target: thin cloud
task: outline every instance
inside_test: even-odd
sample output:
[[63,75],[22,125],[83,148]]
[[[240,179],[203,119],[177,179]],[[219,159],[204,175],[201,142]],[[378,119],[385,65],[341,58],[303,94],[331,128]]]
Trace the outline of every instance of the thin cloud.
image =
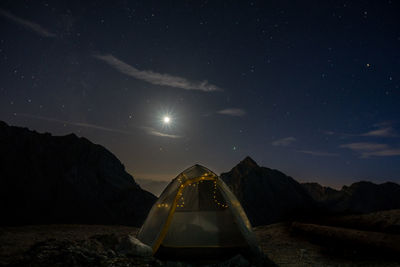
[[400,149],[390,149],[390,148],[388,149],[379,151],[375,151],[367,153],[363,153],[363,157],[378,156],[382,157],[385,156],[400,156]]
[[191,81],[181,77],[174,76],[167,74],[163,74],[154,72],[150,70],[143,71],[136,68],[124,62],[117,58],[112,55],[101,55],[97,54],[92,56],[105,62],[120,72],[140,80],[142,80],[152,84],[166,86],[188,90],[195,90],[207,92],[216,91],[221,91],[222,89],[216,86],[205,81],[197,82],[199,81]]
[[25,27],[36,33],[41,36],[49,38],[53,38],[57,35],[44,28],[40,25],[34,22],[20,18],[7,11],[3,9],[0,9],[0,15],[7,19]]
[[377,129],[375,129],[367,132],[355,134],[345,133],[338,133],[331,131],[324,131],[323,133],[327,135],[336,135],[336,134],[343,138],[356,137],[360,137],[358,136],[365,137],[399,137],[399,136],[396,132],[392,126],[392,122],[383,122],[382,123],[378,123],[373,125],[373,127]]
[[271,144],[274,146],[288,146],[295,141],[296,141],[296,138],[292,137],[288,137],[280,139],[279,139],[272,142]]
[[242,109],[234,108],[227,108],[229,109],[225,109],[217,111],[218,114],[221,114],[230,116],[234,116],[241,117],[245,115],[246,113],[246,111]]
[[382,128],[370,131],[363,134],[361,135],[364,136],[383,137],[395,137],[399,136],[395,133],[393,128],[391,127],[385,127],[387,128]]
[[176,138],[182,138],[182,136],[169,134],[163,133],[158,131],[153,128],[149,127],[140,127],[144,130],[150,135],[158,136],[163,137],[178,139]]
[[376,143],[359,142],[361,143],[352,143],[340,145],[341,148],[346,148],[351,150],[359,154],[361,158],[367,158],[372,156],[376,156],[380,157],[385,156],[399,156],[400,154],[400,148],[393,148],[386,144]]
[[[81,127],[89,128],[104,131],[122,134],[130,135],[133,133],[127,131],[116,129],[106,127],[98,125],[81,122],[74,122],[56,119],[42,116],[38,116],[24,113],[15,113],[16,116],[24,117],[53,122],[64,124]],[[156,130],[150,127],[138,127],[146,131],[148,134],[156,136],[171,138],[182,138],[182,136],[163,133]]]
[[130,132],[101,126],[87,123],[79,122],[74,122],[56,119],[54,118],[45,117],[22,113],[16,113],[16,116],[27,117],[25,118],[30,118],[47,121],[59,123],[76,126],[82,127],[95,129],[98,130],[111,132],[123,134],[133,134]]
[[297,150],[297,152],[298,152],[311,155],[316,156],[325,156],[329,157],[334,156],[339,156],[339,154],[335,153],[324,152],[318,151],[302,150]]
[[386,144],[372,143],[364,142],[361,142],[357,143],[352,143],[340,145],[340,147],[344,148],[348,148],[355,151],[366,151],[379,150],[386,149],[388,146]]

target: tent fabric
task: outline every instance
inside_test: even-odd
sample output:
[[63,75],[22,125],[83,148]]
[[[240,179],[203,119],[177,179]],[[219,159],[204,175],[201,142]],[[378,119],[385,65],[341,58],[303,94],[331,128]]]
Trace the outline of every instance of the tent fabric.
[[204,248],[257,247],[257,243],[249,221],[240,203],[228,187],[215,173],[200,165],[194,165],[181,173],[168,185],[150,211],[138,235],[139,240],[152,247],[154,255],[160,247],[167,248]]

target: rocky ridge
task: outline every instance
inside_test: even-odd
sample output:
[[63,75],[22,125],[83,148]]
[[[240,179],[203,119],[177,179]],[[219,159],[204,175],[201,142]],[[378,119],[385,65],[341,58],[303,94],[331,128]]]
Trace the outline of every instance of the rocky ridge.
[[6,225],[66,223],[122,224],[140,226],[157,197],[141,189],[132,176],[128,174],[119,160],[110,152],[100,145],[94,144],[85,138],[71,134],[64,136],[53,136],[48,133],[41,134],[26,128],[8,126],[5,122],[0,122],[0,207],[2,211],[2,217],[1,224]]

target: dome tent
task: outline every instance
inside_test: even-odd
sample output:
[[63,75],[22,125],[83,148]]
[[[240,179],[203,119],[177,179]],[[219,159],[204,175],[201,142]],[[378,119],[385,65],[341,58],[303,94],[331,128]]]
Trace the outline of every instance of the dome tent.
[[214,173],[205,167],[198,165],[194,165],[181,173],[168,185],[150,211],[138,235],[139,240],[153,248],[153,254],[161,258],[175,258],[179,259],[196,257],[207,258],[213,258],[223,256],[228,256],[240,253],[257,252],[258,246],[249,221],[238,200],[223,181]]

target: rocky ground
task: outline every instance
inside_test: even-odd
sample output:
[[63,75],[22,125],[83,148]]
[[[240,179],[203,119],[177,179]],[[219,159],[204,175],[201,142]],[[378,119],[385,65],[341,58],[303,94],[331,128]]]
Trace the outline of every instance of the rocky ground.
[[[127,236],[136,236],[138,229],[133,227],[92,225],[42,225],[40,226],[5,227],[0,228],[0,266],[188,266],[188,264],[172,262],[162,262],[148,255],[146,251],[132,254],[132,243]],[[331,250],[325,243],[319,243],[309,239],[307,235],[295,233],[291,224],[274,224],[266,226],[256,227],[255,232],[260,241],[260,245],[264,252],[271,261],[265,260],[263,265],[294,266],[400,266],[400,261],[390,255],[386,255],[370,253],[365,254],[362,250],[352,249],[346,253]],[[209,266],[249,266],[249,262],[239,256],[228,261],[217,264],[209,264]]]
[[[138,229],[133,227],[117,226],[87,225],[39,225],[37,226],[5,227],[0,229],[0,265],[7,266],[78,266],[141,266],[152,265],[153,258],[149,257],[132,258],[122,253],[116,251],[118,245],[125,238],[130,235],[136,235]],[[124,248],[118,248],[122,251]]]
[[[368,248],[362,247],[354,247],[344,246],[338,247],[336,242],[334,246],[329,243],[314,239],[307,233],[300,234],[292,228],[292,224],[274,224],[255,228],[255,232],[259,238],[262,249],[269,259],[279,266],[400,266],[400,259],[393,254],[385,254],[380,251],[377,253],[371,252]],[[329,241],[328,237],[326,241]]]
[[395,209],[393,210],[389,210],[370,213],[366,214],[356,215],[339,216],[331,217],[321,218],[316,222],[319,224],[354,229],[358,229],[368,231],[387,233],[396,234],[400,234],[400,209]]
[[[135,237],[139,228],[132,227],[118,226],[88,225],[38,225],[36,226],[0,227],[0,266],[188,266],[196,266],[199,264],[175,262],[167,262],[158,260],[151,256],[151,250],[141,249],[139,245],[135,244]],[[249,266],[249,262],[241,256],[238,256],[226,261],[219,263],[207,264],[207,266]]]

